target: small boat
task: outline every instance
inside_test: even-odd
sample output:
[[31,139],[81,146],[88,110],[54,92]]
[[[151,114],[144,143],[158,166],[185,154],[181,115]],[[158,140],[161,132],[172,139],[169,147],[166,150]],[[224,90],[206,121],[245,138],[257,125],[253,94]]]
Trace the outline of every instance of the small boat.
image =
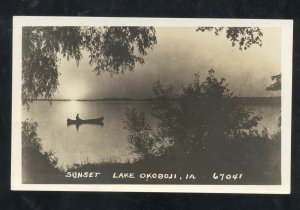
[[103,124],[104,117],[99,117],[101,118],[90,119],[82,120],[84,119],[73,120],[68,118],[67,121],[67,125],[71,125],[74,124],[78,125],[83,124]]

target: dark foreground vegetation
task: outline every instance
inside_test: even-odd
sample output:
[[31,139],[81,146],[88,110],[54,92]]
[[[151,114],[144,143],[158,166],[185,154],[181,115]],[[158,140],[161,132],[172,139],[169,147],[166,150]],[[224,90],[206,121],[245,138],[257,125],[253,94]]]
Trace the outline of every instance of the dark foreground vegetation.
[[22,122],[22,179],[24,183],[43,183],[50,178],[53,177],[64,176],[60,169],[56,167],[57,165],[57,160],[54,155],[52,151],[46,152],[43,151],[41,145],[41,140],[37,134],[37,128],[38,124],[35,122],[24,121],[26,122]]
[[[138,113],[133,109],[127,111],[124,124],[129,133],[127,139],[130,146],[130,150],[136,157],[135,161],[124,163],[115,162],[97,163],[85,163],[77,164],[65,171],[58,166],[58,161],[53,153],[43,151],[40,143],[41,139],[37,136],[37,122],[23,121],[22,132],[22,149],[23,183],[30,183],[122,183],[158,183],[207,184],[280,184],[281,177],[280,166],[281,135],[280,124],[276,134],[270,135],[266,128],[259,132],[256,128],[262,116],[254,114],[254,110],[246,110],[228,88],[225,78],[218,79],[215,75],[214,70],[210,70],[207,77],[201,82],[200,76],[196,73],[193,83],[183,88],[180,93],[175,92],[173,86],[163,87],[158,80],[153,89],[157,99],[153,103],[152,115],[157,119],[157,127],[151,127],[147,121],[144,113]],[[242,178],[234,179],[217,179],[214,174],[228,176],[238,175],[242,174]],[[84,172],[100,172],[100,176],[89,178],[83,177]],[[123,178],[113,176],[120,173],[133,173],[135,178]],[[157,179],[158,174],[173,174],[171,178]],[[192,174],[197,178],[185,179],[187,174]],[[147,178],[142,178],[144,173],[152,174]],[[81,178],[77,177],[79,172]]]
[[[197,154],[196,153],[185,155],[165,155],[144,159],[131,163],[123,163],[111,162],[95,164],[87,163],[79,164],[67,170],[70,172],[81,173],[88,172],[99,172],[102,174],[96,178],[66,178],[67,172],[57,168],[56,162],[49,162],[49,153],[43,153],[34,146],[23,147],[23,183],[39,184],[40,183],[51,183],[55,184],[63,183],[67,184],[71,183],[100,184],[104,183],[116,184],[121,183],[142,184],[203,184],[280,184],[280,132],[270,138],[264,137],[265,138],[247,139],[228,143],[225,147],[220,148],[212,153],[208,152]],[[150,179],[140,178],[141,173],[172,174],[177,174],[177,179]],[[216,180],[212,177],[214,173],[222,174],[243,174],[242,179],[220,180]],[[113,179],[114,173],[135,173],[135,179]],[[179,177],[185,177],[188,174],[194,174],[197,179],[179,180]]]

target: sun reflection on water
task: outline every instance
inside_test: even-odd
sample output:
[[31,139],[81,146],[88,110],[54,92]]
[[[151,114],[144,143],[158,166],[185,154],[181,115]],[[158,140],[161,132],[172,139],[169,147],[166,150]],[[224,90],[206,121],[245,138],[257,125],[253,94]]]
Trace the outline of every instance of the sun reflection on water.
[[83,108],[83,103],[75,100],[73,100],[68,102],[67,102],[64,108],[65,108],[65,112],[68,117],[68,118],[72,118],[74,119],[78,113],[80,116],[80,114],[83,110],[84,106]]

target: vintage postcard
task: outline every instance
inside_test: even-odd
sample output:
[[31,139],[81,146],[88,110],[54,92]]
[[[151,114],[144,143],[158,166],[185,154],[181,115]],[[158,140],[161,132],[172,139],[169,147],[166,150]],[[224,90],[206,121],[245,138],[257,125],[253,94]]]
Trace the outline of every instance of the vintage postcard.
[[292,44],[293,20],[197,19],[127,18],[51,17],[14,17],[13,22],[12,162],[11,179],[11,190],[77,191],[183,192],[196,193],[251,193],[290,194],[291,146]]

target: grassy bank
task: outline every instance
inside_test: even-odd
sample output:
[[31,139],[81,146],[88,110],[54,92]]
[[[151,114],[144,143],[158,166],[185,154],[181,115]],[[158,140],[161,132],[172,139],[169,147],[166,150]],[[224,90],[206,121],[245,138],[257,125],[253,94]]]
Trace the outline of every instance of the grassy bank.
[[[246,139],[239,141],[232,141],[212,151],[202,152],[196,152],[186,155],[174,155],[168,154],[158,157],[143,159],[130,163],[131,162],[124,163],[108,162],[95,164],[89,163],[85,163],[77,165],[65,171],[50,163],[49,158],[46,154],[31,147],[23,147],[23,179],[24,183],[44,184],[48,183],[101,184],[116,184],[120,183],[137,184],[234,184],[280,184],[280,135],[279,133],[270,139]],[[74,178],[81,172],[97,172],[101,173],[99,176],[90,178],[80,177],[82,178]],[[230,176],[243,174],[241,179],[225,179],[221,180],[220,174],[224,174]],[[122,173],[133,173],[135,178],[114,178],[114,172],[116,176]],[[158,174],[176,174],[176,178],[168,179],[161,179],[157,178]],[[193,174],[197,179],[185,179],[187,174]],[[143,174],[151,173],[151,177],[147,179],[143,178]],[[66,177],[67,172],[71,172],[74,177]],[[219,175],[219,179],[214,179],[213,173]],[[153,174],[156,174],[156,178],[152,178]]]

